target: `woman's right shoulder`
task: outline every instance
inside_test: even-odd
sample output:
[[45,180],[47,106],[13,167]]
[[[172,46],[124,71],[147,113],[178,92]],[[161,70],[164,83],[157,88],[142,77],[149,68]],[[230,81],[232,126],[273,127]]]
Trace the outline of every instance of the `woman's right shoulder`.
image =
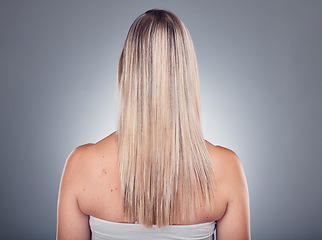
[[240,164],[240,160],[237,154],[232,150],[228,148],[218,145],[214,145],[211,143],[205,140],[208,151],[213,162],[213,164],[218,165],[225,167],[227,167],[230,165],[238,165]]
[[218,145],[214,145],[207,141],[206,142],[207,147],[209,153],[212,160],[214,171],[216,178],[221,180],[220,182],[224,183],[226,190],[231,190],[228,192],[233,192],[237,189],[243,188],[245,190],[247,189],[247,185],[244,171],[241,160],[236,153],[232,150],[228,148]]
[[213,162],[214,173],[217,180],[217,187],[219,187],[224,195],[227,202],[226,210],[222,218],[217,221],[217,239],[250,239],[249,195],[247,183],[243,167],[241,161],[237,155],[233,150],[220,146],[215,146],[206,141],[208,150],[209,153]]

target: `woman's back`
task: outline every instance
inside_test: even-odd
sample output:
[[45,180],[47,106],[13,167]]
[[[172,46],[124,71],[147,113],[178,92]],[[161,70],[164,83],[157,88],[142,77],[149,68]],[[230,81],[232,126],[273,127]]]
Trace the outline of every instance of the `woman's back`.
[[[127,222],[124,217],[123,212],[123,199],[120,191],[121,185],[118,167],[117,135],[114,133],[95,144],[90,144],[82,146],[79,150],[83,156],[82,160],[79,164],[78,176],[79,178],[78,201],[79,206],[82,212],[88,215],[101,219],[114,222]],[[216,181],[216,197],[214,211],[207,209],[202,206],[198,206],[198,215],[195,219],[188,221],[179,220],[176,224],[196,224],[219,220],[223,215],[226,209],[227,201],[226,191],[222,183]],[[222,176],[220,176],[221,169],[224,159],[218,155],[232,154],[229,150],[219,147],[214,146],[209,143],[207,145],[213,154],[214,166],[216,179],[222,180]]]
[[[57,239],[88,239],[91,237],[90,216],[105,221],[119,223],[134,223],[125,221],[123,213],[122,197],[120,191],[120,174],[118,168],[118,160],[117,137],[115,132],[95,144],[87,144],[76,148],[70,155],[67,160],[61,182],[58,206],[58,224]],[[250,239],[249,212],[249,202],[247,185],[242,166],[238,157],[233,151],[219,146],[215,146],[206,141],[207,148],[210,154],[213,164],[215,179],[215,192],[213,210],[208,209],[203,206],[197,206],[198,210],[195,218],[188,221],[180,220],[174,224],[178,225],[191,225],[205,223],[216,222],[216,239]]]
[[[66,164],[64,174],[62,179],[61,192],[68,191],[60,200],[64,204],[58,209],[65,215],[65,220],[76,222],[76,217],[78,223],[87,226],[87,228],[76,228],[74,231],[83,232],[82,236],[86,236],[90,235],[89,216],[105,221],[120,223],[135,223],[126,221],[123,214],[122,196],[120,190],[121,185],[118,167],[118,160],[117,135],[115,132],[95,144],[86,144],[75,149],[70,155]],[[174,225],[190,225],[204,223],[217,222],[217,236],[219,240],[220,234],[225,234],[225,239],[229,239],[228,234],[232,234],[232,238],[237,239],[235,233],[240,234],[241,239],[248,239],[249,235],[249,217],[247,184],[245,178],[242,167],[237,156],[230,150],[219,146],[215,146],[206,141],[207,147],[213,162],[216,188],[215,193],[213,210],[209,209],[204,206],[197,206],[198,211],[194,219],[186,220],[180,220]],[[78,204],[74,214],[70,205],[75,206],[73,202],[67,202],[72,198],[72,194]],[[62,220],[60,224],[66,224]]]

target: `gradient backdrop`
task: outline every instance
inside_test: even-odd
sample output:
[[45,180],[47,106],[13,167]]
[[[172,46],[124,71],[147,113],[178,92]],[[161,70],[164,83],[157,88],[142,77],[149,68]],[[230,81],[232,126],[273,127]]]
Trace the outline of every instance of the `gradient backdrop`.
[[116,130],[117,113],[116,96],[116,78],[118,58],[129,27],[138,15],[152,8],[163,8],[173,11],[182,19],[190,31],[197,54],[201,83],[202,126],[205,138],[214,144],[228,147],[235,151],[242,161],[249,184],[251,212],[251,230],[253,239],[322,239],[322,233],[322,127],[322,1],[275,0],[271,1],[196,1],[142,1],[73,0],[37,1],[0,0],[0,39],[1,173],[0,177],[1,191],[1,239],[54,239],[56,227],[56,208],[60,177],[68,154],[77,146],[90,142],[96,142]]

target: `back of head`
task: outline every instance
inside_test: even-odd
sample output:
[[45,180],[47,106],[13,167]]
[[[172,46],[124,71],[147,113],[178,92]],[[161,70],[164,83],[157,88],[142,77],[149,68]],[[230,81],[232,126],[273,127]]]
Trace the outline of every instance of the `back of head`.
[[175,14],[165,10],[154,9],[146,12],[138,17],[130,28],[120,57],[118,73],[119,111],[118,129],[119,151],[119,159],[124,207],[124,215],[130,220],[136,220],[149,228],[154,223],[159,227],[175,223],[178,219],[191,218],[194,214],[196,202],[200,195],[202,200],[208,202],[214,191],[212,164],[202,134],[200,122],[200,97],[198,69],[194,48],[190,35],[183,23]]

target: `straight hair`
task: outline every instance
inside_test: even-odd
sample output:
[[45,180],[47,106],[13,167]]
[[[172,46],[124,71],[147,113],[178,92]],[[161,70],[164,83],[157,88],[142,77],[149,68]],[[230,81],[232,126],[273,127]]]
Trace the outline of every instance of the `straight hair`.
[[214,194],[214,177],[211,158],[208,152],[201,128],[200,115],[200,92],[198,68],[194,47],[189,32],[183,23],[176,15],[169,11],[157,9],[152,9],[139,16],[130,27],[119,61],[117,82],[119,106],[118,125],[117,131],[118,139],[119,167],[121,179],[121,190],[123,199],[124,217],[130,221],[137,221],[148,228],[155,224],[158,228],[188,219],[193,219],[200,204],[211,205]]

